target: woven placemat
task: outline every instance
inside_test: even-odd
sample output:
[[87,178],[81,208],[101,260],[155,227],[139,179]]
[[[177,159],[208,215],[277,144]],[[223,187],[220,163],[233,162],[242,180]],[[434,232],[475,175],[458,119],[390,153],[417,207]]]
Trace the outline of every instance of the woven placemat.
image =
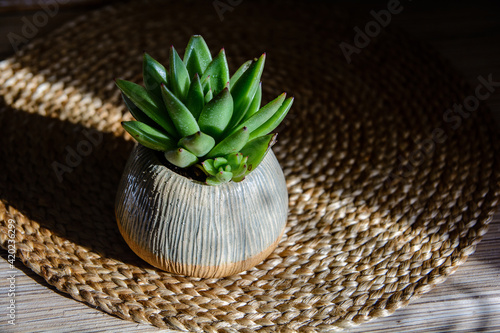
[[[485,232],[498,200],[500,174],[498,141],[490,117],[482,102],[468,117],[446,113],[455,104],[467,103],[476,92],[452,68],[429,48],[388,27],[381,30],[348,64],[339,46],[341,42],[353,44],[355,22],[326,3],[242,3],[220,14],[210,2],[179,2],[137,2],[106,8],[68,24],[45,38],[31,44],[22,53],[0,63],[0,147],[0,234],[2,247],[8,248],[7,224],[15,225],[16,256],[53,286],[78,300],[122,318],[180,330],[216,332],[295,331],[311,332],[343,328],[389,314],[443,281],[472,253]],[[277,249],[267,260],[247,272],[220,279],[202,279],[177,276],[157,270],[136,257],[122,240],[115,222],[113,206],[117,185],[133,143],[121,128],[120,121],[130,119],[112,79],[118,77],[140,82],[143,49],[166,64],[171,43],[181,51],[191,35],[200,32],[213,50],[225,46],[233,72],[236,65],[265,51],[269,54],[262,82],[266,101],[284,90],[296,97],[293,109],[280,129],[279,141],[274,149],[286,175],[289,192],[290,214],[285,234]]]

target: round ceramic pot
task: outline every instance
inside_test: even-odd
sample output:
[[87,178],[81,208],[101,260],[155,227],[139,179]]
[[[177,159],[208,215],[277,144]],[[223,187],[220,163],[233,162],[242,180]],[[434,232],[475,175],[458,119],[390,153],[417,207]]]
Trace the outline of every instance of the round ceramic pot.
[[166,167],[159,159],[157,153],[140,145],[135,146],[127,163],[119,187],[115,204],[115,212],[120,232],[132,250],[140,257],[152,265],[172,273],[198,277],[223,277],[247,270],[265,259],[276,247],[283,233],[286,224],[288,209],[288,195],[284,176],[280,166],[271,149],[261,164],[240,183],[231,182],[218,186],[209,186],[180,175]]

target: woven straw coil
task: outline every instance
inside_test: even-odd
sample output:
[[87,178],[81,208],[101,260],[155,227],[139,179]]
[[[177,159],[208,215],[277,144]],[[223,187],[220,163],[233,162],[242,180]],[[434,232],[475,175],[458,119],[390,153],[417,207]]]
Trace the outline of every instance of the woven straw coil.
[[[2,247],[7,248],[7,223],[12,218],[16,227],[17,257],[51,284],[76,299],[123,318],[181,330],[216,332],[319,331],[337,329],[389,314],[445,280],[473,251],[485,232],[498,200],[500,171],[498,142],[487,111],[483,105],[455,129],[443,121],[443,112],[475,92],[449,66],[425,46],[387,28],[347,64],[338,46],[341,41],[352,42],[354,24],[344,18],[327,5],[244,3],[219,17],[210,3],[135,3],[106,8],[70,23],[47,38],[33,43],[20,54],[0,63],[0,121],[2,125],[0,176],[0,226]],[[292,110],[280,130],[279,141],[274,149],[287,177],[290,211],[284,238],[271,256],[252,270],[223,279],[198,279],[172,275],[153,268],[135,256],[120,237],[114,217],[113,205],[117,184],[133,143],[121,128],[120,121],[130,119],[112,80],[117,77],[140,82],[142,50],[166,63],[170,43],[181,50],[194,33],[202,33],[211,48],[226,47],[231,69],[249,58],[269,52],[263,82],[266,101],[284,90],[297,97]],[[442,129],[447,139],[426,150],[420,146],[436,128]],[[71,167],[58,178],[53,162],[68,165],[67,154],[80,148],[81,159],[69,160]],[[414,151],[424,151],[416,163]]]

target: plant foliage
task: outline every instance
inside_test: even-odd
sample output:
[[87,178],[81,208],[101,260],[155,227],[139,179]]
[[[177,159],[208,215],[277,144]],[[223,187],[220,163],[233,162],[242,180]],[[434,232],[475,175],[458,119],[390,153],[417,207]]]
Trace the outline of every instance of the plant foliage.
[[290,109],[294,98],[287,98],[285,92],[261,108],[262,92],[261,78],[266,57],[265,53],[257,59],[246,62],[230,77],[224,48],[213,59],[207,44],[201,36],[196,35],[191,37],[182,59],[172,45],[169,56],[170,66],[169,71],[145,52],[143,60],[143,72],[144,86],[123,80],[116,81],[126,105],[136,120],[122,123],[124,129],[145,147],[164,152],[165,158],[174,165],[181,168],[198,167],[207,175],[206,184],[217,185],[231,181],[239,182],[260,164],[267,152],[276,140],[276,134],[270,134],[282,121]]

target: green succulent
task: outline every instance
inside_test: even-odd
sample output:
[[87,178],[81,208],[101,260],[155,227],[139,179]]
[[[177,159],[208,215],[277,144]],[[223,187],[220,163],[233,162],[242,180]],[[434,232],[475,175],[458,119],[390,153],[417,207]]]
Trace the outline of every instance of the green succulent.
[[293,98],[286,98],[285,92],[261,108],[262,86],[260,81],[266,56],[245,62],[234,74],[230,76],[224,48],[213,59],[207,44],[201,36],[191,36],[182,60],[172,45],[170,49],[170,71],[145,52],[143,60],[143,72],[144,86],[123,80],[115,80],[120,89],[125,103],[136,121],[121,122],[124,129],[145,147],[163,152],[167,161],[180,168],[196,167],[202,170],[206,176],[206,184],[217,185],[232,181],[239,182],[259,165],[276,139],[276,134],[271,133],[281,122],[288,112],[293,102]]

